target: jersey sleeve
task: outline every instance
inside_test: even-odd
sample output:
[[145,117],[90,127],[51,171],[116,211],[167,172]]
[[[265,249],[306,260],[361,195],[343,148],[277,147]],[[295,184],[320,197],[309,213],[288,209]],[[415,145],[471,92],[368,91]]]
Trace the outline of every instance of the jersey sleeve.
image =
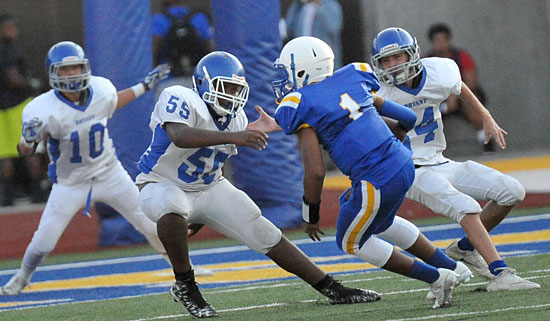
[[156,122],[162,125],[167,122],[182,123],[194,128],[196,117],[195,113],[182,91],[177,89],[178,86],[172,86],[163,90],[155,106]]
[[371,92],[375,92],[379,90],[380,88],[380,84],[377,78],[374,74],[372,69],[368,63],[364,63],[358,62],[360,63],[353,63],[353,65],[355,69],[360,75],[364,80],[364,81],[370,90]]
[[118,92],[115,86],[114,85],[110,80],[106,79],[106,85],[109,89],[109,99],[111,103],[110,108],[111,106],[111,108],[109,112],[109,117],[110,119],[113,115],[117,108],[118,100]]
[[310,126],[302,121],[298,108],[301,102],[302,96],[299,92],[294,92],[285,96],[279,105],[275,112],[275,120],[287,135],[295,133],[300,129],[304,127],[308,127]]
[[22,113],[22,128],[24,128],[25,124],[28,123],[31,119],[36,118],[42,122],[42,124],[39,128],[37,132],[37,137],[36,141],[38,142],[43,140],[48,134],[49,128],[52,126],[48,123],[50,120],[48,116],[47,118],[47,114],[43,112],[44,108],[41,108],[39,102],[42,99],[35,99],[25,106]]
[[454,60],[450,59],[444,59],[443,57],[442,61],[444,65],[444,72],[440,73],[445,76],[447,85],[450,89],[450,93],[456,95],[460,95],[461,92],[462,82],[458,66]]
[[106,78],[97,76],[92,76],[93,83],[93,87],[97,88],[97,92],[101,92],[101,95],[104,95],[108,103],[104,104],[108,107],[108,117],[111,118],[116,110],[118,102],[118,92],[116,88],[110,80]]

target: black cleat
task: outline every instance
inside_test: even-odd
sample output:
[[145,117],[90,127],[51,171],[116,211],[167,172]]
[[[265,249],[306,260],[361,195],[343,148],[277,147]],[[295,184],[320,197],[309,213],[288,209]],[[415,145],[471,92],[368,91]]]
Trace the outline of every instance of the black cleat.
[[216,317],[220,314],[203,298],[194,279],[194,278],[185,282],[177,280],[171,288],[170,292],[175,302],[181,303],[194,318],[207,318]]
[[375,291],[351,288],[344,286],[338,281],[327,275],[315,288],[322,294],[328,298],[330,304],[344,304],[365,303],[378,301],[382,298]]

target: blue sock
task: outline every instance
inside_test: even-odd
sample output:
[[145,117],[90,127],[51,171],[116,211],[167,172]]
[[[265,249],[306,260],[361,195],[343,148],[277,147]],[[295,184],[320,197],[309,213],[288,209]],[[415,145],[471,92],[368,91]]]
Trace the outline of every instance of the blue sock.
[[439,274],[438,270],[434,267],[418,260],[414,260],[413,266],[408,276],[412,278],[420,280],[426,282],[430,284],[434,282],[439,278]]
[[458,243],[458,248],[464,251],[473,251],[474,249],[473,245],[470,242],[466,236],[465,235]]
[[507,266],[507,265],[504,260],[497,260],[489,264],[489,269],[492,274],[496,276],[497,275],[502,271],[500,270],[496,271],[497,269],[506,268]]
[[436,267],[437,268],[444,268],[448,269],[453,270],[456,268],[456,262],[454,261],[446,255],[443,251],[438,248],[436,248],[436,250],[434,254],[427,260],[425,262],[432,266]]

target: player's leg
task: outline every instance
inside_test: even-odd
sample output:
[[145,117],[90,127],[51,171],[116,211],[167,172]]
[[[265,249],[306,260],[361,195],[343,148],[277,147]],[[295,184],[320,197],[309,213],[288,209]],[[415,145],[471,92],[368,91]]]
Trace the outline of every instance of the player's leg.
[[[452,174],[447,174],[451,183],[460,191],[465,194],[469,195],[476,199],[487,199],[491,201],[484,207],[477,222],[477,217],[475,224],[468,222],[464,224],[477,228],[481,224],[487,232],[491,230],[495,227],[505,218],[514,205],[522,201],[525,196],[525,191],[522,185],[518,181],[511,177],[488,167],[473,161],[469,161],[461,163],[453,163]],[[539,284],[524,279],[518,276],[515,270],[507,266],[504,260],[500,259],[490,261],[484,257],[489,265],[489,269],[493,277],[488,286],[488,291],[513,290],[540,288]],[[459,248],[467,253],[475,248],[479,248],[467,232],[467,237],[463,238],[457,242],[457,248]],[[469,215],[462,220],[471,219]]]
[[123,216],[136,230],[144,235],[148,242],[154,249],[160,253],[165,253],[164,248],[158,237],[156,224],[145,216],[139,206],[139,190],[126,172],[119,163],[116,167],[107,174],[102,176],[99,180],[94,183],[92,195],[93,199],[107,203]]
[[20,268],[12,278],[0,291],[2,295],[12,295],[19,294],[27,284],[29,284],[33,273],[41,262],[55,247],[58,241],[68,224],[79,208],[84,205],[88,190],[83,184],[75,186],[66,186],[58,184],[54,184],[44,211],[42,214],[39,225],[33,236],[33,237],[25,252]]
[[471,242],[472,250],[466,251],[458,247],[464,245],[455,241],[449,246],[446,251],[449,256],[456,260],[462,260],[470,265],[471,268],[478,274],[490,279],[492,275],[488,269],[488,263],[501,259],[495,247],[487,232],[481,223],[479,216],[481,208],[476,200],[454,188],[447,178],[447,174],[452,172],[452,167],[454,162],[437,166],[426,166],[417,169],[414,183],[407,193],[407,197],[426,206],[435,212],[451,218],[459,222]]
[[[387,183],[379,189],[367,181],[354,182],[353,187],[340,198],[341,208],[337,224],[337,233],[336,237],[339,247],[346,252],[374,265],[396,273],[423,281],[431,285],[438,296],[433,308],[449,305],[451,301],[456,275],[450,270],[442,268],[438,269],[433,266],[407,256],[396,249],[389,243],[378,238],[374,234],[385,231],[393,224],[396,211],[403,201],[407,189],[413,181],[414,170],[412,166],[406,166]],[[403,240],[409,247],[418,239],[418,232],[413,229],[408,231]]]
[[472,276],[471,272],[464,264],[455,261],[448,257],[446,253],[438,248],[422,233],[419,230],[414,224],[396,215],[393,222],[389,228],[376,235],[387,240],[419,258],[425,262],[437,268],[443,268],[453,270],[458,276],[458,280],[461,284],[469,281]]
[[242,242],[253,250],[266,255],[282,268],[290,273],[297,275],[321,293],[329,298],[329,302],[333,304],[369,302],[378,300],[379,296],[375,292],[344,287],[324,272],[317,266],[295,245],[282,235],[281,231],[261,215],[260,208],[242,191],[237,189],[226,180],[222,180],[207,190],[199,199],[198,207],[205,215],[204,219],[195,223],[206,224],[223,234]]
[[170,182],[149,183],[143,187],[139,195],[140,205],[145,215],[156,224],[159,238],[164,247],[172,265],[176,281],[169,291],[175,301],[181,303],[192,316],[199,318],[217,316],[218,312],[204,299],[198,288],[193,270],[190,264],[188,248],[188,221],[189,215],[192,211],[191,205],[194,201],[189,194],[184,192]]
[[[94,184],[94,199],[100,200],[110,205],[126,219],[138,231],[144,235],[150,245],[158,252],[162,254],[169,263],[171,263],[161,242],[158,236],[156,224],[144,215],[139,205],[139,191],[127,173],[119,163],[117,167],[99,181]],[[194,266],[195,275],[204,276],[210,276],[216,274],[212,271],[198,266]]]
[[521,184],[515,179],[496,170],[473,161],[467,161],[462,163],[455,163],[453,170],[455,174],[449,177],[451,184],[458,190],[465,194],[469,195],[475,199],[484,199],[489,201],[481,212],[481,220],[487,231],[491,231],[495,227],[502,221],[514,206],[525,198],[525,190]]

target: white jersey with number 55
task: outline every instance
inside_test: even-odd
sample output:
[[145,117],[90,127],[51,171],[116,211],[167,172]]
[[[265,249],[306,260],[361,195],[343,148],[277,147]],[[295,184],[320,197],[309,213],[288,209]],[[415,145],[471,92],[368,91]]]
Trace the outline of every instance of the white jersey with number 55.
[[413,153],[413,160],[416,165],[429,165],[438,164],[448,160],[441,154],[446,148],[446,144],[439,106],[444,101],[452,94],[457,95],[461,94],[461,87],[462,83],[458,67],[452,59],[432,57],[420,59],[424,67],[422,74],[422,80],[418,87],[413,89],[402,85],[396,86],[389,86],[381,83],[381,88],[376,94],[411,108],[417,114],[417,121],[414,128],[407,133]]
[[48,150],[50,161],[48,168],[48,176],[52,182],[70,185],[78,184],[99,176],[111,169],[117,162],[112,140],[109,136],[107,126],[108,119],[112,117],[118,101],[117,90],[109,80],[102,77],[92,76],[90,80],[89,96],[85,104],[81,105],[68,100],[58,91],[52,89],[32,100],[24,109],[22,116],[23,123],[27,122],[34,118],[38,118],[42,122],[42,126],[38,129],[37,141],[47,139]]
[[179,148],[172,143],[164,128],[166,122],[182,123],[194,128],[217,131],[244,131],[248,124],[247,116],[242,109],[233,117],[227,116],[224,122],[220,122],[213,116],[211,111],[197,93],[190,89],[182,86],[177,85],[167,88],[162,92],[151,116],[150,127],[153,132],[151,144],[140,160],[138,166],[141,172],[136,178],[136,184],[169,180],[175,182],[181,189],[189,191],[201,190],[223,178],[222,177],[222,167],[227,158],[238,153],[234,144],[227,144],[196,148]]

